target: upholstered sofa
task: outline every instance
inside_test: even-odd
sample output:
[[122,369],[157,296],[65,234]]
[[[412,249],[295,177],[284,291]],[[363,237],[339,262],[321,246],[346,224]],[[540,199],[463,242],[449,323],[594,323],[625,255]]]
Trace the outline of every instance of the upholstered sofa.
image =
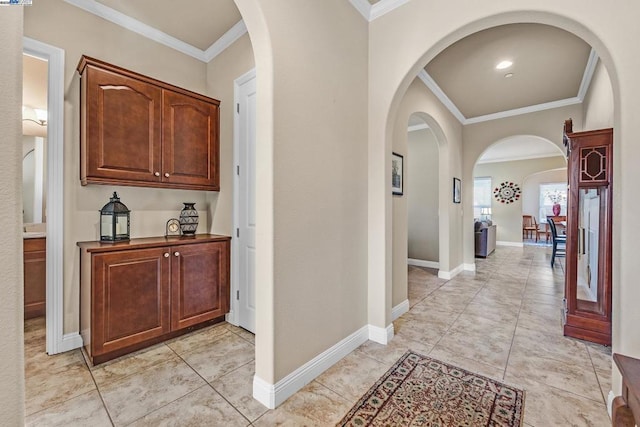
[[496,234],[497,226],[485,221],[476,221],[474,225],[475,235],[475,257],[486,257],[494,251],[496,246]]

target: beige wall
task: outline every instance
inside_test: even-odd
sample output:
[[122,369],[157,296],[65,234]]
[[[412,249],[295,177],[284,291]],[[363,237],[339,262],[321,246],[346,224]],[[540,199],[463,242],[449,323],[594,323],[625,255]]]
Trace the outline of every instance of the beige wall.
[[15,188],[21,188],[22,174],[22,137],[21,114],[22,92],[22,26],[23,8],[18,6],[4,6],[0,14],[0,74],[0,100],[0,131],[3,154],[0,158],[0,215],[5,226],[0,236],[0,254],[3,260],[2,279],[0,283],[0,320],[3,344],[0,348],[0,408],[0,418],[4,425],[18,426],[24,423],[23,301],[22,248],[22,193]]
[[439,225],[438,204],[439,196],[438,185],[439,179],[438,144],[434,134],[430,129],[425,129],[408,133],[408,154],[406,176],[408,211],[408,257],[411,259],[438,262],[439,258]]
[[259,303],[256,313],[256,376],[272,384],[365,325],[367,321],[367,160],[363,154],[367,149],[367,24],[350,4],[341,0],[302,3],[279,0],[264,2],[237,0],[237,4],[248,27],[256,59],[258,101],[257,150],[257,231],[256,290]]
[[75,70],[81,55],[85,54],[199,93],[206,93],[206,65],[201,62],[88,13],[61,0],[37,1],[25,9],[24,34],[29,37],[65,50],[64,179],[64,333],[77,332],[79,320],[79,253],[75,242],[99,239],[98,212],[108,200],[111,193],[116,190],[131,212],[131,237],[159,236],[164,234],[166,220],[178,216],[184,202],[195,202],[200,215],[199,233],[209,232],[209,204],[207,200],[207,192],[97,185],[81,186],[79,179],[79,78]]
[[234,96],[234,80],[254,68],[254,57],[250,39],[248,34],[243,36],[209,63],[206,68],[207,72],[207,94],[221,101],[220,112],[220,192],[209,192],[206,197],[210,207],[209,218],[211,231],[218,234],[231,235],[233,226],[233,164]]
[[[513,182],[519,186],[522,191],[524,187],[525,179],[532,174],[557,168],[566,167],[566,160],[561,156],[547,158],[479,164],[474,168],[474,177],[491,177],[494,188],[506,181]],[[522,215],[524,211],[522,194],[520,199],[513,203],[505,204],[499,202],[492,196],[492,223],[497,226],[496,241],[507,243],[522,243]]]
[[613,127],[614,119],[614,101],[610,78],[602,61],[598,61],[589,90],[585,98],[583,105],[584,110],[583,121],[583,128],[579,129],[574,126],[574,131],[583,130],[593,130]]
[[522,188],[522,213],[535,216],[536,219],[539,223],[541,219],[539,215],[540,204],[539,195],[540,184],[545,184],[563,182],[567,183],[567,170],[565,166],[559,169],[550,170],[532,174],[524,178],[524,182]]

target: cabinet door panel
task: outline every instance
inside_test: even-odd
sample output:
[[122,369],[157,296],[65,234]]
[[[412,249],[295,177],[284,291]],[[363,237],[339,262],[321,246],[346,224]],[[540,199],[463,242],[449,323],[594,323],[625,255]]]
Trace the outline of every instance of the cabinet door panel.
[[181,94],[163,90],[163,181],[170,183],[204,186],[211,190],[219,190],[219,174],[217,166],[218,146],[218,107],[213,104]]
[[169,296],[169,258],[165,258],[166,248],[146,249],[148,250],[125,251],[96,255],[94,259],[94,271],[93,320],[94,324],[93,345],[93,356],[112,351],[162,335],[170,331]]
[[46,238],[39,239],[24,239],[24,258],[23,262],[24,270],[24,318],[27,319],[46,315],[46,307],[45,303],[46,297]]
[[172,329],[180,329],[221,316],[228,312],[229,302],[229,242],[216,242],[212,243],[188,245],[172,248],[172,313],[171,317]]
[[161,178],[154,173],[161,171],[161,89],[147,83],[89,66],[86,76],[86,111],[86,137],[85,158],[87,179],[96,178],[158,182]]

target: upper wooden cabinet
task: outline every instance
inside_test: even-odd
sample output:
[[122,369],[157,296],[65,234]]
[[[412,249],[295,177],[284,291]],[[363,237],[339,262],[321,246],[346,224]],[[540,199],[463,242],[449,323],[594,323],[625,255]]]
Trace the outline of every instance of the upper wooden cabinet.
[[156,80],[83,55],[78,66],[81,79],[81,184],[107,184],[219,191],[219,101]]

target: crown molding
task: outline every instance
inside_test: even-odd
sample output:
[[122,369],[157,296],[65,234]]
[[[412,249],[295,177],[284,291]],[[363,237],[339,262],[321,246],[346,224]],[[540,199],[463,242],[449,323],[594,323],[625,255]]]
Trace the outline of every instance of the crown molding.
[[586,95],[591,83],[599,58],[594,48],[592,48],[588,59],[580,86],[578,92],[577,98],[583,101]]
[[513,109],[466,119],[462,123],[463,125],[474,124],[494,120],[541,111],[573,105],[581,103],[583,101],[577,97],[573,97],[560,100]]
[[450,99],[427,72],[423,69],[418,73],[418,77],[434,94],[444,105],[456,118],[460,123],[465,124],[466,119],[460,111]]
[[131,31],[197,59],[205,62],[204,52],[200,49],[180,40],[129,16],[104,5],[94,0],[63,0],[70,4],[102,18]]
[[369,16],[368,21],[370,22],[386,14],[403,5],[410,0],[381,0],[381,1],[371,6],[370,7]]
[[418,131],[421,130],[425,129],[429,129],[429,126],[425,123],[421,123],[423,124],[411,125],[413,126],[408,126],[408,132]]
[[204,53],[205,62],[209,62],[229,47],[242,36],[247,33],[247,28],[243,20],[241,19],[230,29],[207,49]]
[[348,0],[351,4],[365,19],[366,20],[370,22],[370,18],[371,4],[366,0]]

